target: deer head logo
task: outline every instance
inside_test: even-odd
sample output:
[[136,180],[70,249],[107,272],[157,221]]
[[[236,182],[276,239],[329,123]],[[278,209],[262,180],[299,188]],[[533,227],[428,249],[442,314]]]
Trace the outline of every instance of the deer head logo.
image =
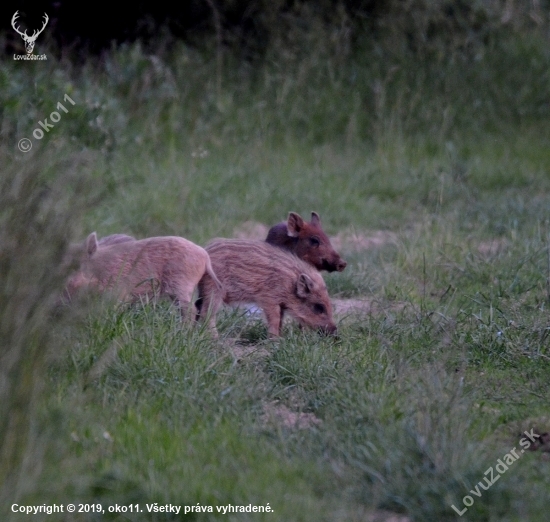
[[39,36],[46,26],[49,20],[49,19],[46,13],[44,13],[44,20],[42,28],[39,30],[34,30],[31,36],[27,35],[27,31],[23,32],[20,31],[18,26],[16,26],[16,21],[19,15],[17,10],[12,18],[11,23],[14,30],[19,34],[20,34],[25,43],[25,46],[27,54],[30,55],[33,51],[36,39]]

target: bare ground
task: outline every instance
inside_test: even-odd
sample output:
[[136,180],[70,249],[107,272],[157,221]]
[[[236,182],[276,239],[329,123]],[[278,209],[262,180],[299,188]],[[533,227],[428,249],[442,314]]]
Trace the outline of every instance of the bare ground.
[[280,401],[274,401],[264,405],[264,413],[261,417],[264,428],[274,424],[276,425],[291,429],[307,429],[321,424],[323,422],[312,413],[296,412],[291,410],[286,406],[278,402]]
[[375,248],[379,248],[388,244],[397,244],[398,240],[398,236],[394,232],[381,230],[375,230],[373,231],[344,231],[340,232],[335,236],[331,237],[331,242],[335,250],[357,251],[367,250]]
[[509,246],[509,242],[504,238],[495,238],[488,240],[482,241],[477,245],[477,249],[480,254],[485,257],[492,257],[502,252]]
[[382,303],[377,300],[368,298],[359,298],[339,299],[335,298],[331,299],[335,316],[340,317],[350,315],[367,315],[384,313],[390,311],[394,312],[402,310],[408,305],[402,302],[390,303]]

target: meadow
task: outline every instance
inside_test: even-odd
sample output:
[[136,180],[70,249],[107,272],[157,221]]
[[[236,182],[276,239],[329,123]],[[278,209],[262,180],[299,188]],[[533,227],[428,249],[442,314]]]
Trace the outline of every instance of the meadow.
[[[346,521],[545,521],[550,505],[550,441],[538,440],[491,487],[470,493],[496,463],[520,444],[523,432],[550,433],[550,125],[550,51],[547,30],[515,31],[505,28],[474,44],[406,50],[398,41],[352,46],[344,29],[315,27],[309,31],[291,31],[267,50],[260,64],[211,48],[159,42],[154,51],[140,44],[123,45],[81,64],[50,52],[48,61],[19,63],[5,58],[0,69],[1,131],[0,253],[1,409],[0,514],[5,521],[193,520]],[[280,341],[269,340],[263,320],[234,309],[219,315],[219,341],[202,328],[182,326],[175,310],[166,302],[125,306],[97,297],[60,309],[55,302],[69,269],[63,262],[66,247],[90,234],[128,233],[140,237],[179,234],[203,246],[209,239],[247,234],[285,219],[290,210],[307,217],[316,210],[348,265],[344,273],[323,274],[337,306],[338,339],[326,338],[288,323]],[[10,510],[12,505],[139,505],[140,512],[23,515]],[[67,109],[40,140],[32,134],[60,103]],[[271,513],[218,513],[217,506],[270,506]],[[183,506],[179,514],[148,511],[146,504]],[[29,153],[16,148],[24,136],[33,143]]]

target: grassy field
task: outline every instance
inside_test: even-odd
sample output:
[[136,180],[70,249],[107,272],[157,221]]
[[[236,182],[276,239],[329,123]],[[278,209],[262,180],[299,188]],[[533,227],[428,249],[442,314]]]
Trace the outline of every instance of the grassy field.
[[[471,55],[430,58],[374,49],[349,55],[319,36],[312,54],[299,42],[258,66],[223,56],[221,73],[216,57],[183,46],[150,54],[139,45],[127,46],[78,66],[53,57],[44,63],[4,61],[0,70],[2,186],[0,268],[6,287],[0,301],[3,351],[2,423],[3,449],[2,520],[93,520],[446,521],[545,521],[550,505],[550,441],[520,454],[523,431],[550,432],[550,126],[550,47],[545,36],[496,38]],[[269,341],[263,321],[229,310],[219,316],[220,339],[214,342],[204,330],[182,326],[174,309],[165,303],[127,307],[95,299],[52,316],[53,301],[66,273],[60,265],[66,245],[89,234],[180,235],[203,245],[212,237],[232,237],[251,224],[273,225],[293,210],[306,217],[315,209],[349,265],[343,273],[325,275],[330,294],[338,301],[339,339],[327,339],[288,323],[281,341]],[[27,516],[10,512],[12,505],[100,504],[106,512]],[[487,491],[476,486],[514,447],[520,456]],[[40,141],[32,133],[60,102],[67,110]],[[228,506],[269,506],[270,513],[223,513]],[[147,504],[182,506],[179,514],[149,513]],[[23,136],[32,140],[32,151],[23,154],[15,146]],[[107,512],[114,505],[132,507],[127,513]]]

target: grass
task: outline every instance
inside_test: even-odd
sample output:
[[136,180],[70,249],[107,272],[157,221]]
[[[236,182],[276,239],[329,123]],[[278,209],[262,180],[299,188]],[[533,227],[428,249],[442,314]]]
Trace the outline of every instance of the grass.
[[[221,92],[216,81],[216,62],[181,44],[176,51],[149,55],[136,43],[79,66],[53,59],[41,64],[5,62],[0,74],[3,137],[13,145],[37,126],[67,92],[76,104],[30,153],[1,149],[4,180],[39,180],[18,198],[7,199],[1,214],[3,255],[2,276],[15,281],[3,298],[2,325],[15,324],[19,301],[32,311],[24,323],[45,334],[33,340],[13,331],[3,345],[3,358],[11,347],[25,360],[38,361],[25,380],[1,376],[24,395],[1,389],[3,399],[28,395],[34,414],[16,433],[30,437],[11,462],[12,476],[2,484],[3,520],[21,520],[23,515],[8,512],[11,505],[69,504],[138,505],[145,512],[59,515],[58,520],[288,520],[384,520],[398,513],[406,520],[455,520],[464,497],[483,477],[486,470],[516,446],[523,430],[550,431],[550,411],[547,399],[550,346],[548,337],[550,209],[547,94],[548,46],[515,35],[489,43],[465,75],[459,53],[450,61],[410,63],[390,48],[353,54],[340,61],[325,45],[315,56],[300,52],[300,44],[254,68],[225,56]],[[181,325],[176,312],[165,303],[126,307],[94,298],[50,321],[53,298],[65,274],[59,267],[65,245],[96,230],[100,236],[122,231],[139,237],[176,234],[202,244],[214,236],[229,237],[247,219],[270,225],[283,219],[291,209],[305,216],[318,210],[328,233],[367,238],[380,229],[392,240],[378,245],[343,239],[341,251],[349,264],[344,273],[325,276],[332,297],[369,300],[378,303],[372,314],[350,313],[340,319],[338,340],[323,338],[289,324],[281,341],[268,341],[265,325],[239,312],[219,314],[219,342],[200,329]],[[462,519],[496,521],[547,520],[548,460],[539,452],[526,452],[492,487],[477,498]],[[145,505],[212,506],[213,513],[148,513]],[[269,505],[273,513],[218,513],[215,506]],[[283,409],[316,421],[301,429],[268,412]],[[32,207],[43,192],[50,207]],[[29,241],[23,234],[30,224],[38,230]],[[18,406],[4,400],[7,419]],[[29,298],[26,287],[48,292]],[[78,164],[64,159],[93,158]],[[47,257],[32,256],[34,246]]]

